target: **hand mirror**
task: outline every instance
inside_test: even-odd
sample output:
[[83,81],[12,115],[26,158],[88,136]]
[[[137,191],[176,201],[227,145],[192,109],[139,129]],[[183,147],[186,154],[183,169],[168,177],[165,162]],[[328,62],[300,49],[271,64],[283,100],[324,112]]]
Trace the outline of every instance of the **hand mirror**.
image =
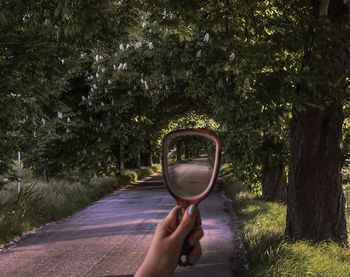
[[[162,145],[162,165],[164,182],[170,194],[175,198],[177,202],[182,208],[182,213],[189,205],[193,204],[197,205],[208,196],[214,187],[217,179],[220,164],[221,148],[221,139],[214,133],[205,129],[186,129],[169,133],[164,137]],[[182,256],[188,254],[191,250],[185,241],[178,264],[184,266],[188,264],[182,261]],[[181,222],[182,214],[177,218]]]

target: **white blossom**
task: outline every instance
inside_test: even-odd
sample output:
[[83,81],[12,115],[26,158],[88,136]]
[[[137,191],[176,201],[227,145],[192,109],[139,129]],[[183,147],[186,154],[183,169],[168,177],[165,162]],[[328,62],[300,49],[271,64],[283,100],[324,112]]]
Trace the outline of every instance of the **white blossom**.
[[110,86],[112,83],[112,82],[109,78],[108,83]]
[[142,28],[143,28],[147,25],[146,24],[144,21],[142,24]]
[[229,57],[229,60],[232,61],[235,59],[235,54],[236,53],[232,52]]
[[104,67],[100,70],[104,73],[105,72],[105,68]]
[[61,59],[61,63],[64,64],[65,62],[65,60],[63,59]]
[[111,160],[111,156],[108,156],[107,161],[108,162],[112,161]]
[[93,89],[97,89],[98,88],[96,84],[93,84]]
[[25,13],[22,19],[24,23],[25,22],[28,22],[31,16],[30,13]]
[[92,106],[92,102],[90,100],[88,104],[90,105],[88,106]]
[[124,45],[122,44],[120,44],[119,49],[123,51],[124,51]]
[[249,77],[245,77],[247,78],[244,78],[243,85],[243,91],[246,92],[250,91],[251,90],[250,81]]
[[131,46],[129,44],[126,44],[126,49],[127,49]]
[[104,106],[104,102],[101,102],[101,106],[103,107]]
[[85,101],[86,100],[85,96],[82,96],[82,101]]
[[153,42],[150,42],[148,46],[150,50],[151,49],[155,49],[154,48]]
[[206,44],[207,43],[209,42],[209,33],[206,33],[203,40]]
[[63,113],[61,112],[57,112],[57,117],[60,119],[64,118],[63,117]]
[[224,87],[224,83],[222,79],[223,78],[219,78],[217,86],[220,88],[223,88]]
[[122,66],[122,69],[125,70],[126,70],[128,65],[126,64],[128,63],[124,63]]
[[37,134],[34,130],[33,136],[36,138],[37,136]]
[[145,82],[142,77],[140,81],[141,83],[142,84]]
[[98,55],[95,56],[95,61],[98,62],[100,60],[100,56]]
[[201,56],[201,50],[199,50],[196,55],[197,58],[200,58]]
[[142,43],[140,42],[136,42],[135,45],[135,49],[139,49],[138,48],[142,47]]
[[113,69],[116,70],[117,68],[117,67],[114,63],[113,65]]
[[71,121],[70,117],[67,118],[67,123],[70,123]]
[[96,73],[96,78],[99,78],[100,74],[99,76],[99,73]]
[[118,67],[118,70],[121,70],[123,66],[123,64],[121,62]]
[[44,118],[41,118],[42,124],[45,125],[46,121]]

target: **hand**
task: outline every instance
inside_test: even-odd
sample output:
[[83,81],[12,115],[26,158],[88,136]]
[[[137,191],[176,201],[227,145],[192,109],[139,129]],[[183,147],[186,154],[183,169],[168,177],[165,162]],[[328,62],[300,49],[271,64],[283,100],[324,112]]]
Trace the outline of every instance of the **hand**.
[[201,245],[199,241],[204,235],[201,225],[201,220],[198,208],[194,205],[190,205],[186,211],[179,225],[177,222],[177,217],[179,206],[174,207],[164,220],[158,224],[147,255],[141,266],[136,273],[134,277],[164,277],[173,276],[180,254],[181,248],[188,235],[192,232],[188,239],[190,245],[195,246],[189,255],[188,253],[187,260],[188,262],[193,265],[197,262],[202,255]]

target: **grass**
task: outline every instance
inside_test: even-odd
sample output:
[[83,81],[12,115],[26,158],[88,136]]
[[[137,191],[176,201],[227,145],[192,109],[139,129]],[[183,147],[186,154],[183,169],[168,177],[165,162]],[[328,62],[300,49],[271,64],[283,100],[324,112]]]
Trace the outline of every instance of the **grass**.
[[[342,248],[335,243],[331,242],[327,242],[315,243],[307,241],[290,242],[284,237],[284,233],[286,216],[286,206],[282,204],[267,202],[260,200],[251,192],[235,179],[230,166],[226,165],[222,168],[222,174],[226,184],[225,189],[228,196],[232,198],[232,202],[233,208],[240,221],[240,234],[243,239],[247,254],[248,261],[252,272],[254,276],[340,276],[350,276],[350,249]],[[350,200],[350,185],[346,185],[344,189],[349,204]],[[348,213],[350,210],[350,203],[347,207]],[[348,215],[348,223],[350,219]]]
[[14,183],[7,184],[6,189],[0,192],[0,243],[6,243],[15,237],[20,235],[36,227],[46,223],[64,218],[85,207],[104,196],[114,191],[118,188],[126,185],[135,180],[140,179],[159,170],[160,166],[156,165],[151,167],[143,167],[139,170],[127,170],[124,175],[117,177],[104,177],[92,178],[89,184],[83,184],[77,181],[65,179],[59,180],[53,180],[47,183],[42,181],[33,179],[28,173],[27,180],[32,180],[32,183],[24,182],[22,191],[18,194]]

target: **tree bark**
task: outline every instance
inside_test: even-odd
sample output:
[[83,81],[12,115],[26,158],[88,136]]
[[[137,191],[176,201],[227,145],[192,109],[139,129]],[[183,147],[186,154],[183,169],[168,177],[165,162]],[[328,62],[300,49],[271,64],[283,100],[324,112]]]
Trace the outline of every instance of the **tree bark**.
[[267,201],[282,202],[286,202],[287,198],[287,185],[286,174],[284,166],[282,164],[277,166],[264,166],[263,170],[262,183],[262,187],[263,199]]
[[295,113],[291,125],[291,157],[289,171],[287,218],[286,232],[291,238],[298,239],[307,239],[318,241],[331,239],[347,245],[348,241],[347,229],[345,213],[345,198],[342,189],[340,177],[340,173],[342,160],[342,152],[341,147],[342,135],[343,112],[341,103],[335,101],[323,110],[309,107],[306,111]]
[[178,142],[176,145],[176,153],[177,161],[181,161],[182,151],[182,142]]
[[151,143],[148,139],[146,142],[146,146],[147,146],[145,150],[140,153],[141,157],[141,165],[144,166],[152,166],[152,157],[151,152],[152,154],[152,148]]
[[124,174],[125,168],[125,148],[123,143],[120,143],[120,151],[119,158],[120,156],[119,168],[120,174]]

